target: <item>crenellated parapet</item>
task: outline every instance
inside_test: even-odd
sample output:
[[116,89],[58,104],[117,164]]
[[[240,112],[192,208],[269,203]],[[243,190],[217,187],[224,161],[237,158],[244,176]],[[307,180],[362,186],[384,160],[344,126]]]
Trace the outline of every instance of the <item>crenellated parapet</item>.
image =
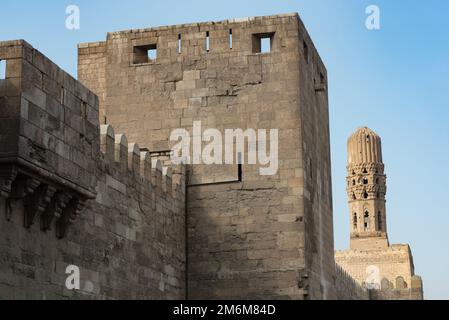
[[336,284],[337,298],[340,300],[369,300],[370,296],[369,291],[361,285],[346,271],[336,262],[335,267]]
[[[129,142],[125,134],[116,134],[111,126],[99,124],[98,99],[96,95],[23,40],[0,42],[0,60],[6,60],[6,78],[0,81],[0,196],[5,199],[2,205],[7,220],[11,219],[14,209],[23,205],[24,210],[23,223],[26,228],[30,228],[37,223],[42,231],[55,230],[58,238],[64,237],[68,227],[82,212],[90,200],[98,198],[98,185],[104,180],[107,185],[119,190],[131,200],[131,194],[138,194],[142,202],[154,207],[160,199],[176,205],[176,210],[181,211],[185,201],[185,169],[180,167],[171,167],[154,158],[149,151],[142,151],[138,144]],[[129,187],[134,192],[126,192]]]
[[[335,251],[335,260],[340,269],[341,269],[360,286],[369,289],[370,295],[370,299],[385,299],[389,300],[400,299],[422,299],[423,293],[421,278],[414,274],[414,268],[413,257],[409,245],[405,244],[393,244],[385,248],[374,250],[347,250]],[[345,285],[337,282],[336,284],[341,287],[340,293],[345,294]],[[339,276],[337,271],[337,278],[346,283],[345,277]]]
[[164,167],[162,161],[151,157],[150,151],[142,151],[137,143],[129,143],[127,137],[123,134],[115,134],[114,129],[109,125],[101,125],[100,130],[100,149],[102,153],[102,164],[106,173],[122,184],[122,190],[126,190],[129,186],[150,197],[169,199],[172,201],[184,202],[185,192],[185,169],[183,165],[170,166],[166,163]]

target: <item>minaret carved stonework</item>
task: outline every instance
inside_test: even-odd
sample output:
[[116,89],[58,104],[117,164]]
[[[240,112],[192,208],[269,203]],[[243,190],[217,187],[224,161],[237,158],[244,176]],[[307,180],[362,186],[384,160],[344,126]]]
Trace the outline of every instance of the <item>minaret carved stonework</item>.
[[[335,252],[335,259],[337,266],[337,270],[343,270],[343,274],[347,274],[361,286],[369,291],[369,299],[378,300],[423,300],[423,290],[421,278],[415,274],[412,253],[409,244],[390,244],[388,239],[386,217],[386,178],[382,156],[381,139],[376,133],[366,127],[362,127],[352,134],[348,141],[347,189],[350,214],[350,250],[339,250]],[[343,292],[342,298],[346,300],[345,289],[338,292]]]
[[347,190],[350,213],[351,228],[350,243],[351,250],[363,250],[376,249],[388,247],[388,238],[387,234],[385,201],[386,187],[386,177],[382,160],[381,140],[378,135],[367,127],[358,129],[348,140]]

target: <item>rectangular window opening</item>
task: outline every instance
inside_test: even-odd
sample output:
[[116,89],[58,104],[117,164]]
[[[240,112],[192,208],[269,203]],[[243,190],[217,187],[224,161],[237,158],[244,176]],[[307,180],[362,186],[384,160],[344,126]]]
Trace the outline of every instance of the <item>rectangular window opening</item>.
[[210,34],[208,30],[206,33],[206,51],[209,52],[210,50]]
[[178,34],[178,53],[181,53],[182,51],[182,35],[180,34]]
[[253,53],[269,53],[273,50],[273,45],[274,33],[263,33],[261,34],[253,34],[252,41],[253,49]]
[[229,32],[229,45],[230,49],[233,49],[233,38],[232,29],[230,29]]
[[156,60],[157,56],[157,45],[155,44],[148,44],[150,45],[135,46],[134,49],[134,64],[147,63]]
[[2,80],[6,79],[6,60],[0,60],[0,80]]

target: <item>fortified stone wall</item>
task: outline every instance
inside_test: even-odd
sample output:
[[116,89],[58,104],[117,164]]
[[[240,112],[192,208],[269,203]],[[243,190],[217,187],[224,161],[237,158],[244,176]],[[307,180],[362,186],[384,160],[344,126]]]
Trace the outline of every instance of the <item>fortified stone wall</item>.
[[79,59],[78,68],[78,79],[82,74],[83,78],[83,83],[88,84],[89,89],[97,95],[99,100],[99,119],[101,124],[106,124],[104,105],[106,98],[106,70],[105,66],[107,62],[106,46],[106,42],[98,42],[94,43],[79,45],[79,53],[84,52],[90,53],[87,59]]
[[371,299],[374,300],[423,300],[424,298],[423,288],[422,281],[421,277],[414,275],[411,280],[411,284],[408,288],[403,280],[399,277],[394,285],[384,282],[380,290],[371,290]]
[[382,250],[358,251],[353,250],[341,251],[336,251],[335,256],[336,261],[356,279],[360,283],[365,282],[368,276],[367,269],[370,266],[378,266],[382,277],[394,284],[398,276],[403,277],[406,283],[410,285],[412,276],[414,273],[414,269],[412,259],[408,245],[392,245]]
[[[332,207],[326,70],[297,14],[291,14],[110,33],[106,41],[79,46],[79,77],[98,94],[99,98],[23,40],[0,42],[0,60],[6,60],[6,79],[0,79],[0,251],[0,298],[63,299],[67,298],[90,299],[274,298],[303,299],[423,299],[422,279],[414,274],[413,259],[408,245],[379,246],[375,240],[364,250],[341,251],[333,253]],[[201,121],[204,128],[279,129],[279,171],[271,176],[261,176],[257,164],[171,166],[169,137],[171,130],[181,127],[192,133],[192,121]],[[67,269],[71,264],[81,268],[81,289],[76,291],[66,289]],[[380,289],[364,290],[368,266],[377,266],[382,276]],[[110,121],[139,143],[130,143],[124,134],[116,134],[110,125],[99,125]],[[261,52],[261,38],[269,38],[271,52]],[[157,49],[157,58],[149,58],[146,51]],[[257,139],[268,146],[273,142]]]
[[336,272],[335,285],[336,283],[337,300],[370,300],[370,292],[364,288],[352,278],[353,277],[349,274],[342,268],[337,264],[335,266]]
[[[274,16],[239,19],[108,33],[106,42],[79,45],[79,79],[100,96],[100,114],[120,132],[125,132],[130,139],[148,147],[153,152],[165,152],[173,146],[169,139],[172,129],[185,128],[191,133],[193,121],[201,121],[203,129],[215,128],[224,133],[224,129],[279,129],[279,171],[273,176],[260,176],[258,165],[243,164],[240,168],[236,165],[194,165],[188,167],[187,217],[188,227],[188,298],[268,298],[319,299],[336,297],[333,285],[334,272],[329,133],[326,70],[297,13]],[[271,46],[271,52],[261,52],[261,38],[267,38]],[[146,56],[152,52],[153,58]]]
[[300,111],[299,118],[301,130],[300,135],[301,144],[299,151],[302,155],[303,180],[302,184],[303,188],[302,199],[305,213],[304,218],[306,266],[309,271],[310,285],[309,289],[312,297],[320,297],[324,299],[333,298],[334,254],[331,168],[330,149],[329,115],[327,86],[328,82],[326,69],[301,20],[299,20],[299,44],[301,57],[299,71],[299,99]]
[[363,286],[353,278],[351,274],[336,263],[336,285],[337,299],[340,300],[423,300],[423,294],[422,281],[420,277],[415,275],[411,277],[411,283],[407,284],[402,277],[398,276],[393,284],[386,279],[383,279],[380,287],[372,287],[368,289]]
[[[129,144],[125,135],[115,135],[112,127],[98,125],[98,100],[96,96],[24,41],[0,42],[0,60],[6,60],[6,79],[0,81],[0,235],[0,299],[63,299],[67,298],[90,299],[180,299],[185,297],[185,173],[183,167],[163,168],[161,163],[148,152],[142,152],[137,144]],[[74,291],[66,289],[66,269],[70,264],[80,268],[81,290]]]
[[355,251],[357,250],[336,251],[335,256],[336,262],[356,281],[362,285],[369,285],[375,280],[378,273],[380,282],[372,286],[372,299],[383,299],[387,300],[402,299],[423,299],[423,292],[421,278],[414,274],[413,258],[408,245],[391,245],[383,250]]

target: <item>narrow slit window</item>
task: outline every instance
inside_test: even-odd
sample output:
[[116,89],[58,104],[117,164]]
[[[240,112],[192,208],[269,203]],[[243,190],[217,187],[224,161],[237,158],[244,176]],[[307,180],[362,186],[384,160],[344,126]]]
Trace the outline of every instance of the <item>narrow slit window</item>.
[[64,87],[61,87],[60,92],[60,103],[63,104],[64,104],[65,96],[65,91]]
[[157,56],[157,45],[155,44],[148,44],[150,45],[136,46],[134,48],[134,64],[147,63],[156,60]]
[[304,57],[307,63],[309,62],[309,49],[307,44],[304,40],[303,45]]
[[6,79],[6,60],[0,60],[0,80]]
[[87,103],[83,101],[81,103],[81,116],[83,119],[87,119]]
[[232,29],[230,29],[229,32],[229,45],[230,49],[233,49],[233,36]]
[[377,218],[378,226],[378,231],[382,231],[382,224],[383,226],[381,211],[378,211],[378,220]]
[[310,175],[310,179],[313,179],[313,167],[312,160],[313,159],[309,158],[309,165]]
[[240,152],[237,154],[238,170],[238,181],[241,182],[242,182],[243,171],[242,164],[243,164],[242,159],[242,155]]
[[208,30],[206,33],[206,51],[209,52],[210,50],[210,34]]
[[252,45],[253,53],[269,53],[273,50],[273,45],[274,33],[265,33],[261,34],[253,34],[252,41],[253,41]]
[[182,35],[180,34],[178,34],[178,53],[181,53],[182,51]]
[[353,227],[355,231],[357,228],[358,221],[356,220],[358,220],[357,217],[357,213],[354,213],[353,216]]

